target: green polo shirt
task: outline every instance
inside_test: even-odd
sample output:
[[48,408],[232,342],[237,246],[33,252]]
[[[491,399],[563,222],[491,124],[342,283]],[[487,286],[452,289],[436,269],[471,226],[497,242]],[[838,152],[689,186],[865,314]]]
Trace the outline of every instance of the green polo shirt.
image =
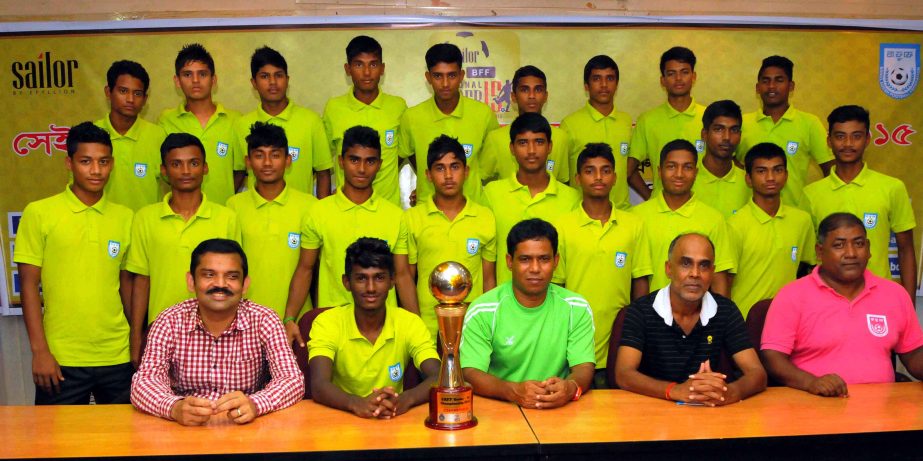
[[113,147],[114,167],[105,188],[107,199],[136,211],[144,206],[158,202],[162,196],[159,178],[161,161],[160,154],[160,147],[167,135],[162,128],[139,117],[129,130],[123,135],[118,133],[112,126],[108,116],[94,122],[96,125],[109,133]]
[[[318,307],[331,307],[344,306],[352,302],[352,296],[343,285],[342,278],[345,272],[345,257],[347,247],[361,237],[372,237],[384,240],[394,253],[397,244],[405,235],[406,231],[401,225],[402,209],[373,192],[372,197],[362,204],[355,204],[343,194],[342,188],[338,188],[334,194],[318,201],[313,207],[302,227],[301,247],[305,249],[319,249]],[[392,287],[387,300],[388,306],[397,306],[396,294]]]
[[741,311],[745,319],[752,305],[761,300],[773,298],[780,288],[796,279],[799,263],[814,264],[814,253],[815,235],[809,214],[800,209],[782,204],[775,216],[770,216],[752,201],[748,201],[739,211],[728,219],[728,227],[735,242],[736,270],[731,289],[731,298]]
[[150,288],[148,312],[148,323],[152,323],[160,312],[193,296],[187,289],[186,275],[189,271],[192,251],[202,241],[214,238],[223,238],[241,241],[241,234],[236,214],[227,208],[209,201],[205,195],[196,213],[187,222],[168,205],[173,193],[167,193],[161,202],[146,206],[137,212],[132,227],[132,246],[129,252],[126,268],[129,272],[150,277]]
[[619,311],[630,304],[632,279],[650,276],[652,272],[649,241],[641,219],[626,211],[613,209],[609,219],[604,223],[590,217],[581,205],[574,210],[559,217],[554,223],[559,235],[558,250],[560,257],[553,281],[583,295],[592,307],[595,330],[595,355],[597,368],[605,368],[608,356],[609,341],[614,320]]
[[485,207],[469,199],[465,206],[453,220],[449,220],[443,212],[439,210],[431,198],[405,211],[402,218],[402,226],[407,229],[406,240],[400,241],[395,253],[408,255],[409,263],[417,265],[417,296],[423,320],[435,340],[438,333],[438,326],[434,308],[438,302],[431,293],[429,287],[429,276],[436,266],[447,261],[457,261],[468,269],[472,277],[472,288],[465,301],[469,302],[483,293],[483,275],[482,260],[497,261],[496,225],[493,213]]
[[[313,111],[290,101],[283,111],[275,116],[268,114],[260,107],[238,119],[234,127],[238,144],[238,151],[245,157],[248,153],[246,138],[250,132],[250,127],[257,121],[273,124],[282,127],[285,131],[292,163],[285,173],[286,184],[295,190],[309,194],[314,194],[314,172],[331,169],[333,164],[322,119]],[[256,181],[251,175],[248,180],[248,186],[252,188]]]
[[[399,140],[401,136],[400,123],[407,106],[403,98],[387,94],[379,90],[378,97],[368,105],[355,98],[352,86],[348,92],[328,100],[323,113],[323,121],[330,144],[331,155],[334,159],[341,154],[343,135],[347,129],[357,125],[367,126],[376,130],[379,134],[381,146],[381,167],[374,180],[373,185],[374,191],[396,205],[400,205],[399,162]],[[345,179],[335,160],[334,163],[337,177],[336,184],[340,185],[344,184]]]
[[701,137],[703,126],[702,118],[706,107],[696,103],[694,99],[686,110],[679,112],[666,102],[640,115],[637,121],[631,141],[629,156],[641,162],[648,159],[653,167],[651,173],[654,183],[654,191],[659,192],[662,187],[659,175],[660,155],[663,146],[676,139],[684,139],[694,144],[700,156],[704,153],[705,144]]
[[797,206],[802,206],[803,190],[806,184],[810,160],[812,159],[819,164],[833,160],[834,156],[827,145],[827,133],[821,121],[815,115],[800,111],[791,106],[775,124],[771,118],[760,111],[744,114],[743,116],[741,141],[736,152],[737,160],[743,163],[747,152],[754,146],[763,142],[771,142],[782,148],[787,154],[788,179],[783,189],[782,197],[785,204]]
[[611,147],[616,161],[615,168],[617,179],[610,196],[613,201],[619,209],[626,209],[630,207],[626,172],[631,138],[632,119],[628,114],[615,109],[607,116],[603,115],[588,103],[583,108],[565,117],[560,126],[567,131],[571,138],[571,151],[569,157],[569,168],[572,179],[577,173],[577,160],[580,153],[588,143],[606,143]]
[[806,202],[809,207],[816,228],[825,217],[835,212],[849,212],[861,219],[865,226],[870,244],[871,258],[868,264],[868,269],[880,277],[892,279],[888,253],[891,232],[899,233],[916,228],[916,222],[907,190],[903,182],[896,178],[874,171],[866,164],[858,176],[849,183],[844,183],[835,173],[835,166],[829,176],[811,184],[805,188]]
[[726,218],[732,215],[749,201],[752,196],[752,191],[746,182],[746,174],[743,169],[733,166],[725,176],[719,178],[710,172],[700,162],[696,178],[692,189],[697,199],[717,210]]
[[[242,246],[248,258],[250,285],[245,297],[259,304],[272,309],[284,319],[289,284],[299,260],[301,244],[301,230],[305,220],[317,199],[313,196],[287,186],[280,195],[271,201],[267,201],[253,188],[235,195],[228,200],[227,206],[236,213],[242,236]],[[310,297],[307,297],[303,310],[311,308]]]
[[496,222],[497,255],[501,262],[496,265],[496,277],[498,285],[513,278],[505,262],[508,251],[506,244],[507,235],[514,225],[523,220],[537,218],[552,222],[558,217],[572,210],[579,204],[581,197],[579,192],[551,178],[546,189],[532,197],[527,186],[520,184],[514,175],[507,178],[489,183],[484,189],[485,204],[493,212]]
[[479,158],[487,134],[499,127],[496,116],[486,104],[461,95],[455,110],[449,115],[442,113],[437,106],[434,98],[430,98],[404,112],[400,125],[401,135],[399,139],[401,157],[416,155],[417,200],[422,202],[432,196],[434,192],[432,184],[420,179],[425,178],[428,148],[434,139],[444,134],[457,139],[464,147],[469,169],[469,175],[464,186],[464,195],[471,200],[479,201],[481,194],[481,176],[479,170]]
[[708,236],[715,247],[715,272],[729,271],[733,272],[736,268],[734,264],[734,246],[728,231],[725,219],[720,212],[698,200],[694,194],[688,201],[675,211],[670,209],[661,192],[631,210],[642,219],[650,242],[653,275],[649,290],[653,292],[668,285],[670,281],[665,272],[669,246],[673,239],[681,234],[698,233]]
[[[517,162],[510,149],[510,126],[506,125],[490,132],[487,137],[480,159],[480,166],[482,178],[486,180],[504,179],[516,173],[519,169]],[[546,171],[554,178],[563,183],[570,181],[569,153],[572,149],[569,133],[559,127],[551,126],[551,132],[552,150],[546,163]]]
[[238,112],[226,109],[220,104],[216,104],[217,108],[208,121],[204,129],[194,114],[186,110],[183,102],[178,107],[165,110],[160,116],[158,123],[167,133],[189,133],[199,138],[205,149],[205,155],[209,173],[205,176],[202,186],[203,192],[210,197],[213,202],[222,205],[235,193],[233,172],[246,170],[244,154],[238,147],[234,124],[240,116]]
[[17,235],[14,262],[40,267],[44,306],[42,322],[49,349],[61,366],[88,367],[117,365],[129,362],[128,336],[129,328],[119,291],[119,275],[131,243],[132,210],[108,200],[105,196],[92,206],[87,206],[79,200],[68,186],[64,192],[29,204],[24,210]]

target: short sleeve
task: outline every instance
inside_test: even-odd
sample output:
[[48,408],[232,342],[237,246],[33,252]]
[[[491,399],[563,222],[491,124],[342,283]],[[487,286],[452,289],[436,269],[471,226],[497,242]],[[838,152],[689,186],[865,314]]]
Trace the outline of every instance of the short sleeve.
[[[229,143],[230,144],[229,148],[232,152],[233,166],[233,171],[245,171],[246,169],[245,157],[247,152],[246,143],[242,145],[234,140]],[[243,117],[230,115],[231,137],[238,138],[237,133],[234,127],[238,125],[238,121]],[[249,127],[246,127],[247,131],[249,132]]]
[[410,215],[411,211],[407,210],[402,213],[398,240],[392,252],[395,254],[407,255],[410,264],[417,264],[418,247],[416,240],[416,236],[413,231],[412,220]]
[[716,251],[715,272],[729,271],[733,273],[737,270],[734,256],[736,247],[733,240],[730,235],[726,221],[722,218],[716,225],[712,233],[711,237],[715,246]]
[[393,246],[391,246],[391,250],[392,254],[407,254],[408,246],[409,230],[406,221],[405,222],[402,215],[398,220],[398,233]]
[[311,128],[312,149],[313,167],[314,171],[324,171],[333,168],[333,162],[330,144],[328,140],[328,135],[325,129],[323,121],[317,115],[310,112],[311,120],[310,124]]
[[439,359],[434,342],[430,333],[422,319],[418,316],[404,311],[402,314],[406,313],[405,317],[408,319],[405,331],[400,333],[406,334],[407,348],[413,360],[415,366],[420,369],[423,362],[429,359]]
[[324,312],[318,315],[315,319],[311,329],[307,344],[308,350],[309,360],[319,356],[328,357],[334,362],[338,351],[341,329],[338,321],[338,317],[336,309],[342,309],[342,307],[337,307]]
[[320,204],[318,203],[312,208],[312,212],[307,214],[302,224],[301,248],[306,249],[320,249],[323,245],[323,240],[316,222],[318,218],[317,213]]
[[568,334],[567,355],[568,366],[571,367],[585,363],[593,363],[595,367],[596,360],[595,355],[595,330],[591,307],[588,302],[583,305],[576,304],[571,305],[571,317],[572,321],[570,330]]
[[[796,308],[798,301],[797,296],[793,291],[790,286],[782,288],[773,300],[767,313],[761,339],[761,350],[774,350],[789,355],[793,352],[798,328],[799,318]],[[807,277],[814,277],[813,273]]]
[[[233,133],[235,140],[236,151],[240,151],[245,159],[248,152],[246,138],[249,134],[249,127],[246,125],[244,116],[235,120],[233,124]],[[236,162],[235,163],[235,169],[237,169]]]
[[242,233],[240,225],[235,211],[228,209],[228,213],[229,215],[227,224],[228,228],[228,238],[236,241],[240,244],[242,241]]
[[909,296],[902,296],[902,301],[899,309],[902,311],[903,323],[899,337],[894,349],[896,353],[901,354],[907,353],[915,350],[923,346],[923,333],[913,305],[910,301]]
[[484,242],[482,242],[482,259],[492,262],[497,262],[497,252],[496,229],[495,217],[491,211],[485,208],[482,212],[489,218],[485,224],[484,232],[486,237]]
[[833,154],[827,143],[827,133],[819,119],[812,116],[809,129],[810,131],[811,155],[818,164],[822,164],[834,160]]
[[645,348],[646,340],[644,314],[642,310],[644,307],[636,302],[634,302],[628,306],[626,311],[621,339],[620,346],[628,346],[643,352]]
[[336,142],[339,137],[333,133],[333,121],[331,115],[331,100],[328,100],[323,112],[322,121],[328,145],[327,147],[332,163],[338,154],[336,151]]
[[902,232],[916,228],[916,223],[914,214],[906,187],[900,180],[896,180],[898,185],[892,189],[890,200],[890,207],[891,215],[889,218],[893,232]]
[[816,251],[815,247],[816,243],[816,236],[814,230],[813,223],[809,217],[803,222],[802,229],[803,234],[801,240],[801,244],[803,249],[801,258],[801,262],[811,265],[816,265]]
[[649,156],[646,135],[645,137],[646,119],[643,115],[638,118],[630,143],[629,152],[629,157],[637,160],[641,162],[648,160]]
[[479,167],[482,180],[491,180],[499,178],[498,165],[497,165],[499,156],[498,145],[495,138],[497,137],[493,131],[486,136],[484,146],[478,156]]
[[746,325],[740,310],[729,298],[726,302],[727,318],[725,336],[725,347],[729,357],[744,350],[753,348]]
[[460,346],[460,360],[463,367],[476,369],[487,373],[490,363],[490,358],[492,354],[492,333],[490,325],[496,313],[496,305],[473,304],[467,311],[462,332],[462,338]]
[[560,159],[559,165],[555,165],[555,176],[560,182],[565,183],[569,182],[571,179],[571,175],[569,158],[572,147],[572,142],[569,134],[566,130],[562,129],[557,131],[557,137],[553,141],[554,148],[557,149],[564,154],[564,158]]
[[559,285],[566,286],[566,272],[567,250],[566,252],[568,238],[567,237],[567,233],[561,220],[555,220],[552,225],[558,230],[558,251],[557,253],[559,257],[558,263],[553,273],[551,282]]
[[148,250],[149,238],[143,217],[138,214],[133,221],[131,229],[131,240],[132,244],[128,251],[127,261],[125,267],[127,271],[144,276],[150,276]]
[[[413,144],[412,123],[410,115],[410,110],[406,110],[401,117],[400,126],[401,134],[398,139],[399,155],[400,158],[407,158],[415,154]],[[416,161],[421,161],[421,158]]]
[[14,262],[19,263],[28,264],[39,267],[43,266],[45,241],[45,236],[42,230],[42,224],[41,215],[35,204],[29,204],[25,209],[22,216],[16,236],[16,242],[13,256]]
[[651,257],[650,241],[647,232],[645,231],[643,222],[639,218],[639,229],[636,235],[634,252],[632,268],[632,278],[639,278],[653,275],[653,268]]

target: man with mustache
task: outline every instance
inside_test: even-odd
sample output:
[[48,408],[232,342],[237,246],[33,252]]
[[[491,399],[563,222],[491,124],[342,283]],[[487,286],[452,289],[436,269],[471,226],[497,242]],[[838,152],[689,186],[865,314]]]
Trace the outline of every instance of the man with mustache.
[[699,200],[711,206],[723,214],[725,218],[730,217],[748,201],[752,195],[746,183],[744,171],[733,163],[734,153],[740,141],[741,131],[741,110],[737,104],[728,99],[711,103],[704,111],[701,136],[705,143],[705,153],[693,187],[693,192]]
[[237,242],[225,239],[211,239],[202,242],[193,250],[186,284],[196,297],[177,304],[164,311],[151,326],[144,358],[132,381],[131,401],[138,410],[186,425],[204,425],[213,417],[226,418],[237,424],[245,424],[264,414],[290,406],[304,397],[304,378],[298,367],[279,318],[271,309],[241,298],[249,285],[247,257]]
[[[730,299],[708,292],[714,272],[715,249],[706,235],[691,233],[678,236],[670,244],[665,270],[671,280],[669,285],[634,302],[628,307],[616,363],[616,380],[621,389],[667,400],[711,406],[721,406],[734,403],[764,390],[767,382],[766,374],[752,345],[741,313]],[[715,370],[723,356],[730,357],[743,374],[737,379]]]

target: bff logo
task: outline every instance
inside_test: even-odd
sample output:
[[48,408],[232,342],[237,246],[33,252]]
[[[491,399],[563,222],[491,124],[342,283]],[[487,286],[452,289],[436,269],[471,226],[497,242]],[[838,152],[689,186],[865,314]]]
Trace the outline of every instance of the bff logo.
[[463,148],[465,153],[466,159],[471,157],[471,154],[472,156],[474,150],[474,146],[471,144],[463,144]]
[[869,330],[871,334],[877,337],[885,337],[888,333],[888,328],[886,316],[882,315],[867,314],[867,323]]
[[466,248],[469,255],[476,255],[478,252],[480,244],[479,240],[475,238],[468,238],[466,244]]
[[230,146],[226,143],[218,141],[217,144],[216,152],[219,157],[226,157],[229,147]]
[[146,176],[148,165],[144,163],[135,163],[134,166],[134,173],[137,177],[142,178]]
[[617,268],[624,268],[625,265],[627,260],[627,253],[623,252],[616,252],[615,257],[615,264]]
[[392,147],[395,139],[395,130],[391,129],[392,130],[386,130],[385,133],[385,143],[387,147]]
[[400,362],[390,366],[389,365],[388,370],[390,379],[394,382],[399,382],[403,376],[403,372],[402,367]]
[[298,159],[300,155],[300,148],[296,147],[289,147],[289,155],[292,159],[293,162],[298,160]]
[[881,90],[889,97],[900,100],[908,97],[914,92],[919,81],[920,67],[920,44],[913,44],[881,43],[880,48],[880,54],[879,81]]
[[295,249],[299,248],[300,244],[301,236],[300,232],[289,232],[287,241],[288,245],[291,249]]
[[786,149],[786,153],[791,156],[795,155],[797,152],[799,147],[799,143],[794,141],[789,141],[787,144]]
[[120,252],[120,242],[112,240],[108,240],[107,253],[111,258],[115,258]]
[[797,262],[798,258],[798,248],[797,246],[793,246],[791,249],[791,259],[793,262]]
[[705,145],[704,141],[700,139],[695,141],[695,146],[696,150],[698,153],[702,153],[704,151]]
[[865,213],[863,217],[863,222],[864,226],[868,229],[872,229],[876,227],[878,218],[878,213]]
[[550,173],[551,173],[554,171],[555,161],[553,160],[547,160],[546,165],[546,171]]
[[621,142],[623,143],[620,143],[620,149],[619,151],[621,156],[627,156],[629,152],[629,143],[625,142]]

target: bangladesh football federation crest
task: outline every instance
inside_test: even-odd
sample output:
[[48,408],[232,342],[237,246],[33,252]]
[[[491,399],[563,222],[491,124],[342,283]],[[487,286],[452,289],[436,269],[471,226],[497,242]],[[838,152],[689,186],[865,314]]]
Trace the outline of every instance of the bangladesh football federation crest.
[[616,252],[615,257],[615,264],[617,268],[624,268],[625,265],[627,260],[627,253],[623,252]]
[[479,239],[473,238],[469,238],[466,243],[466,247],[468,254],[473,256],[477,254],[479,249],[480,243]]
[[291,249],[295,249],[299,248],[300,244],[301,236],[300,232],[289,232],[287,241],[288,245]]
[[403,372],[400,361],[388,367],[389,375],[390,379],[394,382],[399,382],[403,376]]
[[863,222],[864,226],[868,229],[872,229],[876,227],[878,219],[878,213],[864,213]]
[[300,155],[300,148],[296,147],[291,147],[290,145],[289,150],[289,155],[291,158],[293,162],[298,160],[298,159]]
[[625,142],[621,142],[620,145],[619,151],[620,155],[625,156],[627,156],[629,152],[629,143]]
[[474,147],[472,144],[463,144],[463,148],[465,153],[466,159],[471,157],[473,153]]
[[793,262],[797,262],[798,260],[798,248],[797,246],[793,246],[791,249],[791,259]]
[[142,178],[146,176],[147,172],[148,165],[144,163],[135,163],[134,166],[134,173],[137,177]]
[[885,337],[888,333],[888,328],[886,316],[883,315],[867,314],[867,323],[869,330],[871,334],[877,337]]
[[547,160],[546,165],[546,170],[547,172],[552,173],[554,170],[555,165],[555,161],[553,160]]
[[791,156],[795,155],[798,151],[799,145],[799,143],[795,141],[789,141],[786,146],[786,153]]
[[700,139],[695,141],[695,146],[696,150],[699,154],[703,152],[705,148],[705,144],[703,140]]
[[387,147],[392,147],[394,143],[395,137],[395,130],[391,129],[392,130],[386,130],[384,139]]
[[920,67],[920,44],[881,43],[880,48],[880,58],[879,79],[880,87],[885,94],[892,98],[900,100],[909,97],[915,90],[919,81]]
[[226,143],[218,141],[217,144],[216,152],[219,157],[226,157],[229,147],[230,146]]
[[107,252],[110,257],[113,258],[117,257],[120,252],[120,248],[121,246],[119,241],[109,240],[107,247]]

